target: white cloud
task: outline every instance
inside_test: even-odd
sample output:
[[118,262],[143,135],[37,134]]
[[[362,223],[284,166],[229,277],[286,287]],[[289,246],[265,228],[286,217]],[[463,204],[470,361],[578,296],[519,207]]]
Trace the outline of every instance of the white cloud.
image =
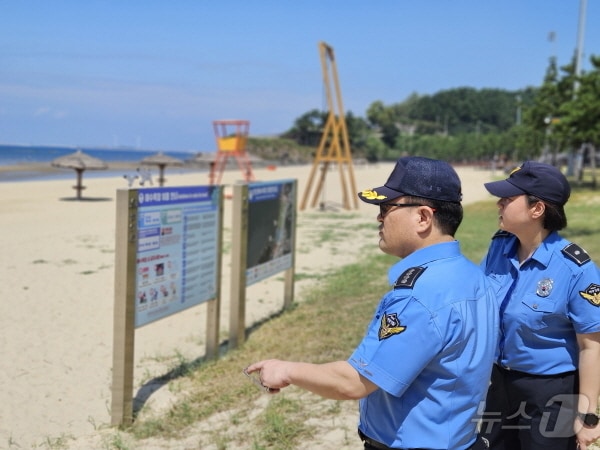
[[44,116],[49,114],[50,112],[50,108],[46,106],[44,106],[36,109],[33,114],[34,117]]
[[46,106],[41,106],[36,109],[33,113],[33,117],[48,117],[59,120],[66,118],[68,116],[68,112],[64,110],[57,109]]

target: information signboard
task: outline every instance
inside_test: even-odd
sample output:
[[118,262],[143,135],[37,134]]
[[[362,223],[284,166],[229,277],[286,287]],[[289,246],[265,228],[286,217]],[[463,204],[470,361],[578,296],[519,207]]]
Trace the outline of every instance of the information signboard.
[[135,299],[135,326],[138,327],[196,305],[215,298],[219,284],[218,276],[219,198],[219,186],[186,186],[169,188],[149,188],[138,191],[136,268]]
[[246,262],[246,285],[248,286],[282,271],[289,269],[293,264],[293,256],[295,229],[295,217],[296,205],[295,180],[280,180],[273,182],[252,183],[248,184],[248,248]]

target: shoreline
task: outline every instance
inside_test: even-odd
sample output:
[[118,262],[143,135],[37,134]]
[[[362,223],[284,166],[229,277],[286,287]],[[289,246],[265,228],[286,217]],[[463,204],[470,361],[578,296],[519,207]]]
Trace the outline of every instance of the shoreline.
[[[55,167],[46,162],[38,162],[36,163],[24,163],[12,165],[0,165],[0,183],[60,180],[73,178],[74,180],[76,176],[74,169],[62,168]],[[109,161],[107,164],[107,169],[99,170],[86,170],[83,174],[84,183],[86,178],[109,178],[114,177],[121,178],[127,175],[135,175],[137,169],[143,167],[150,171],[153,177],[157,178],[159,173],[158,167],[153,165],[141,164],[140,161]],[[198,164],[183,164],[185,165],[167,167],[164,173],[166,178],[170,174],[184,174],[196,172],[201,173],[207,173],[208,169]]]

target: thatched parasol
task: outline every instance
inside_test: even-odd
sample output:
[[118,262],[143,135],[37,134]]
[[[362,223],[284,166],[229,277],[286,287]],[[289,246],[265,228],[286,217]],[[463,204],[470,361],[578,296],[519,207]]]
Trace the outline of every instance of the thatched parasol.
[[73,187],[77,192],[77,199],[81,199],[82,190],[86,188],[82,184],[82,175],[85,170],[104,170],[108,168],[107,164],[103,161],[87,154],[78,149],[76,152],[59,157],[55,159],[50,164],[55,167],[72,169],[76,171],[77,177],[77,183]]
[[158,166],[159,170],[159,179],[158,177],[159,186],[163,186],[165,180],[164,175],[164,171],[167,166],[181,166],[184,162],[181,160],[167,155],[162,152],[159,152],[155,154],[142,159],[141,164],[146,165],[153,165]]
[[201,167],[207,167],[214,163],[215,159],[215,153],[211,152],[209,153],[201,152],[197,152],[192,158],[188,159],[188,162],[197,165]]

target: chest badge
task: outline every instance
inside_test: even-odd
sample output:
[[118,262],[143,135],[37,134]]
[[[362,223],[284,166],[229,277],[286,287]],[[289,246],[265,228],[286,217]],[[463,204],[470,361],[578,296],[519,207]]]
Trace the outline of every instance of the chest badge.
[[406,327],[401,325],[396,313],[390,314],[383,314],[378,334],[379,340],[382,340],[401,333],[405,331]]
[[545,278],[538,281],[537,287],[536,294],[541,297],[548,297],[552,291],[553,287],[554,280],[553,280],[549,278]]

